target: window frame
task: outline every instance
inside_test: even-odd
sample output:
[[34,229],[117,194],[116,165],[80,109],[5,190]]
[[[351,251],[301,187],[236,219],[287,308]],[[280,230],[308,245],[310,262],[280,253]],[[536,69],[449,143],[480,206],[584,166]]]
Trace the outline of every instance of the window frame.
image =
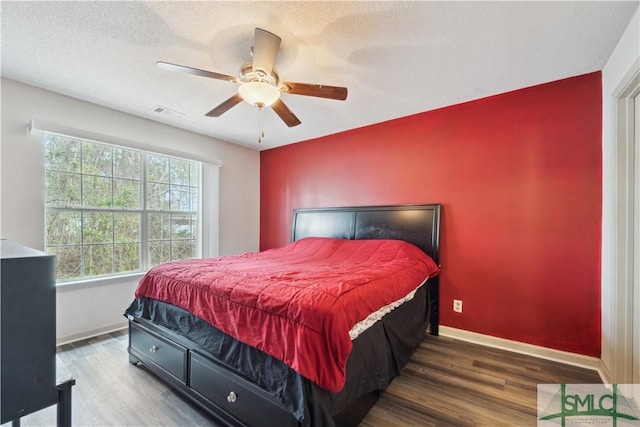
[[[92,143],[104,144],[143,152],[157,155],[173,157],[189,161],[200,162],[198,181],[198,201],[197,246],[200,257],[213,257],[218,256],[218,249],[219,187],[219,170],[222,166],[222,162],[216,158],[167,148],[157,145],[148,144],[59,125],[54,123],[38,120],[32,120],[29,124],[28,129],[30,133],[42,134],[43,148],[44,153],[44,146],[45,134],[86,141]],[[73,285],[92,284],[98,283],[103,284],[118,283],[128,279],[134,280],[142,276],[151,267],[143,264],[148,260],[148,239],[146,227],[141,225],[141,258],[142,270],[137,272],[131,272],[101,276],[94,276],[65,281],[56,283],[58,287]],[[44,205],[44,195],[46,191],[43,182],[43,216],[49,208]],[[144,205],[141,216],[148,216],[150,212],[157,212],[146,209]],[[146,204],[146,195],[141,193],[141,202]],[[121,212],[118,208],[104,211]],[[147,219],[141,218],[141,224],[145,224]],[[47,170],[43,158],[43,170]],[[174,211],[160,211],[164,213],[171,213]],[[142,180],[147,176],[143,173]],[[46,241],[46,226],[44,237]],[[146,163],[143,158],[143,166]],[[184,212],[174,212],[180,214]]]

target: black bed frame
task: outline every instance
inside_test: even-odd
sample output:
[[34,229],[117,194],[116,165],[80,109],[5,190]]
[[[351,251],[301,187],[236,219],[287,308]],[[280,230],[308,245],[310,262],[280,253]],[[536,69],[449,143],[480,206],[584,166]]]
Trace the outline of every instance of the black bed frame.
[[[263,390],[238,375],[206,357],[207,353],[185,337],[145,320],[129,317],[129,362],[136,365],[141,363],[182,395],[208,412],[218,421],[226,425],[265,425],[296,426],[297,422],[282,404]],[[407,241],[419,247],[439,264],[440,203],[414,205],[374,206],[334,208],[295,209],[293,213],[291,240],[295,241],[305,237],[333,237],[349,239],[394,239]],[[438,336],[438,313],[439,281],[437,276],[427,281],[430,305],[430,333]],[[240,390],[245,399],[238,399],[236,393],[227,390]]]

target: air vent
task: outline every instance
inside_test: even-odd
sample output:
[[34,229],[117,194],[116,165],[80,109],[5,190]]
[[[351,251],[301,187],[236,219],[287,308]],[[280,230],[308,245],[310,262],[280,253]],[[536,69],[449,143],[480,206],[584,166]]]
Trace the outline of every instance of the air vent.
[[169,109],[168,108],[157,105],[153,108],[153,112],[166,116],[172,117],[179,118],[183,117],[185,115],[184,113]]

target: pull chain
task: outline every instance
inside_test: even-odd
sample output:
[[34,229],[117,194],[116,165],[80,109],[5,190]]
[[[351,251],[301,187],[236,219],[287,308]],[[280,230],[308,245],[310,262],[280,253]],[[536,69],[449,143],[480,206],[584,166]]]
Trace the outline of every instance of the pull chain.
[[263,107],[258,107],[259,113],[259,132],[257,142],[261,144],[263,137],[264,139],[264,124],[263,117],[264,119]]

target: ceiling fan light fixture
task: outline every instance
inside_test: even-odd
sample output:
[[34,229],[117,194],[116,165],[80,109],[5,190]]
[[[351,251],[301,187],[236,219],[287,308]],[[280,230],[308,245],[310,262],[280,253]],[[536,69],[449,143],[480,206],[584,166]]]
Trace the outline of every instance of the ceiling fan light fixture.
[[272,105],[272,104],[278,100],[280,96],[280,92],[278,88],[268,83],[259,81],[249,81],[241,84],[238,88],[238,92],[242,99],[252,105],[260,108]]

